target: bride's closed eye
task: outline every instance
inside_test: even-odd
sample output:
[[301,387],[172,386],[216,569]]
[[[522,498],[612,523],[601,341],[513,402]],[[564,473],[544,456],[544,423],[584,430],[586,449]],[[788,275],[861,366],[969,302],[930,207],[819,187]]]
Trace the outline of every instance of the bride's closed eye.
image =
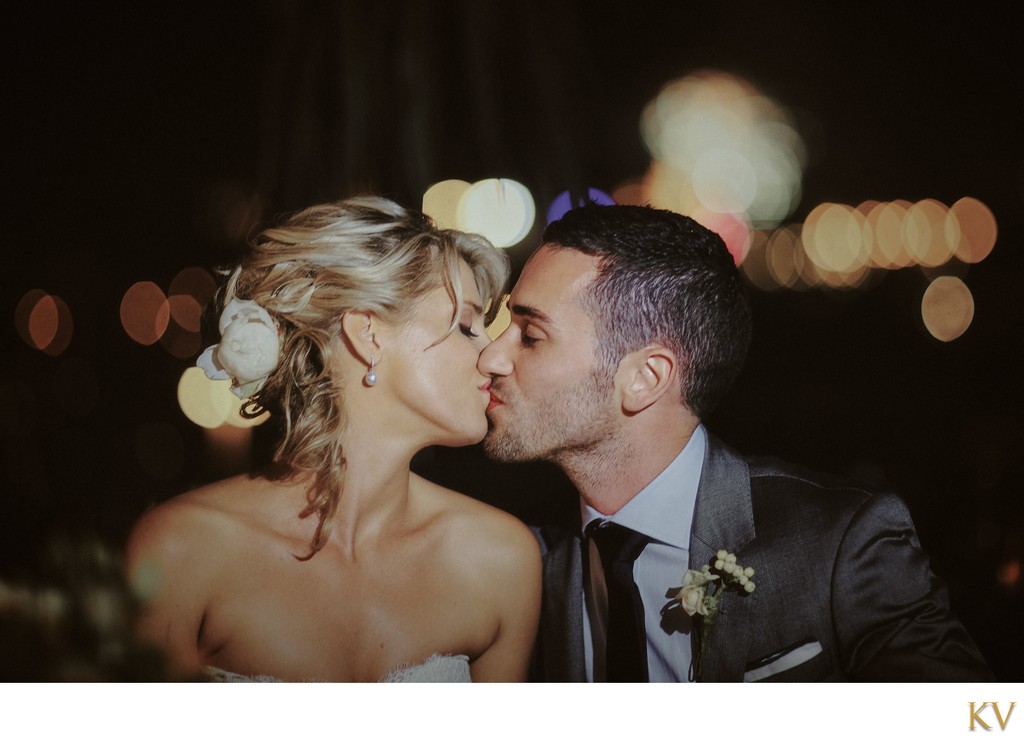
[[470,325],[460,324],[459,328],[460,328],[461,333],[469,338],[473,339],[478,337],[479,333],[474,331]]

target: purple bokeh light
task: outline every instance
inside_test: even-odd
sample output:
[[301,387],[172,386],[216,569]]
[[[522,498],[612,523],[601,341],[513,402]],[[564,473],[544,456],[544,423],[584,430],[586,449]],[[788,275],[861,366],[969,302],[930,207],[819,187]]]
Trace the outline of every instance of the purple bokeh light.
[[586,198],[579,192],[567,190],[557,196],[552,202],[547,213],[547,223],[549,224],[559,219],[572,208],[581,206],[588,201],[603,205],[615,205],[615,201],[606,193],[595,188],[587,188]]

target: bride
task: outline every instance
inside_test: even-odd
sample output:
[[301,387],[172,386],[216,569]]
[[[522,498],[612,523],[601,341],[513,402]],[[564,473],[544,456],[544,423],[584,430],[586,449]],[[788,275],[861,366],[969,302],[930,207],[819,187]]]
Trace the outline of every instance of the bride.
[[477,355],[487,341],[484,311],[493,310],[508,280],[506,255],[478,236],[436,229],[427,217],[381,198],[365,197],[310,208],[259,235],[218,294],[222,340],[199,359],[210,377],[229,379],[250,416],[268,409],[281,420],[283,433],[271,469],[200,487],[152,508],[136,523],[127,545],[128,570],[136,589],[147,594],[141,634],[166,649],[183,677],[201,671],[215,679],[275,679],[291,681],[466,680],[514,681],[525,679],[540,607],[540,557],[533,535],[516,519],[499,510],[424,480],[409,471],[412,456],[429,445],[461,446],[478,442],[485,434],[490,381],[476,370]]

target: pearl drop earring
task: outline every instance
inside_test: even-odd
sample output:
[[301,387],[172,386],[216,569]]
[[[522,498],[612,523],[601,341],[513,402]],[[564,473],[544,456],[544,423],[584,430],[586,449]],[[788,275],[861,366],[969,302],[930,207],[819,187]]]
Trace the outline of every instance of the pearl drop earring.
[[375,358],[371,356],[370,364],[367,372],[364,378],[364,383],[369,387],[376,385],[378,379],[378,375],[375,369]]

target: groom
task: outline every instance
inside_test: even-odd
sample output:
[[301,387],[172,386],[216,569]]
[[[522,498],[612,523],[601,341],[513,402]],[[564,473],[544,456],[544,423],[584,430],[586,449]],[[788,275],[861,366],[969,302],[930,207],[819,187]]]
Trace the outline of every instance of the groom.
[[[735,264],[719,237],[685,216],[647,207],[589,205],[569,212],[545,230],[543,243],[526,264],[510,298],[511,326],[482,352],[479,369],[493,378],[486,452],[500,461],[548,460],[560,466],[579,491],[581,515],[578,527],[538,532],[544,554],[544,593],[535,678],[548,681],[756,681],[761,680],[972,681],[992,678],[983,660],[949,607],[944,587],[932,574],[905,505],[895,495],[870,491],[773,461],[744,459],[701,425],[741,369],[751,335],[751,314]],[[717,590],[718,616],[702,613],[705,594]]]

